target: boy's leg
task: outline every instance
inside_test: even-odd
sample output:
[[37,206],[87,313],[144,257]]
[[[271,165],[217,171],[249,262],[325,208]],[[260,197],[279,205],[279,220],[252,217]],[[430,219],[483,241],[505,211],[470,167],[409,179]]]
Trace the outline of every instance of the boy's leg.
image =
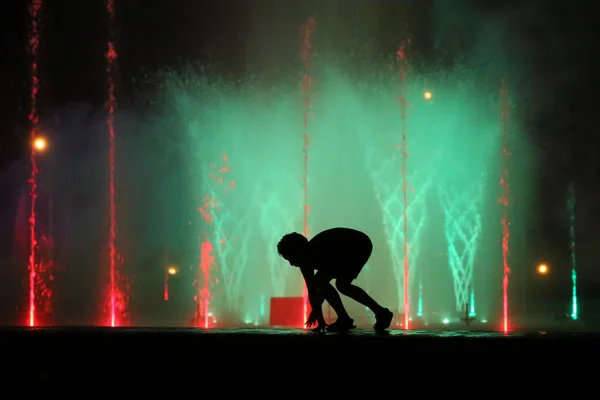
[[339,267],[336,282],[336,287],[340,292],[372,310],[377,315],[386,309],[382,307],[361,288],[351,284],[360,274],[367,263],[371,255],[373,246],[371,241],[368,238],[359,245],[357,244],[353,251],[352,257],[345,258],[346,264]]
[[343,279],[336,279],[336,286],[339,292],[372,310],[376,315],[386,309],[380,305],[369,295],[361,288],[352,284],[352,280],[347,278]]
[[317,272],[317,278],[323,282],[328,282],[324,284],[321,290],[323,290],[323,295],[325,299],[334,310],[339,318],[337,319],[349,320],[351,319],[344,306],[341,297],[337,291],[330,282],[332,278],[326,277],[319,272]]
[[321,273],[317,272],[318,277],[321,282],[328,282],[322,285],[322,289],[324,298],[335,311],[338,317],[338,319],[327,327],[327,330],[331,332],[344,332],[349,330],[355,328],[354,321],[351,319],[344,306],[341,298],[338,292],[330,282],[332,278]]
[[361,288],[351,283],[355,279],[353,277],[349,278],[341,278],[336,280],[336,287],[341,293],[347,296],[372,310],[376,317],[376,323],[374,327],[378,331],[387,329],[390,325],[393,318],[393,315],[390,310],[381,306]]

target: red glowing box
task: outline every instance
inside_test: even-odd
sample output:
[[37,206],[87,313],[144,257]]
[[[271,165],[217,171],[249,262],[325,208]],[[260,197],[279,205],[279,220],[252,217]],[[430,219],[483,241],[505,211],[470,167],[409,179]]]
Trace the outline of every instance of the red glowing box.
[[[291,328],[303,328],[305,323],[304,318],[304,301],[303,297],[272,297],[270,303],[270,326],[286,327]],[[310,313],[310,304],[308,306],[307,314]]]

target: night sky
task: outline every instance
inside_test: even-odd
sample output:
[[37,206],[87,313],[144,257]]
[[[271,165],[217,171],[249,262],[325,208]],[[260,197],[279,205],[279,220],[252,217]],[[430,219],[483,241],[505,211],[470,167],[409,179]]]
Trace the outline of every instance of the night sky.
[[[286,60],[297,56],[298,47],[287,45],[297,40],[298,28],[309,16],[316,16],[322,25],[328,24],[328,40],[341,46],[351,46],[363,40],[375,41],[382,51],[394,52],[404,26],[399,21],[408,20],[416,48],[426,57],[435,58],[434,44],[435,14],[432,0],[313,0],[309,1],[243,0],[202,1],[182,0],[115,0],[117,6],[119,69],[118,96],[121,104],[142,107],[143,77],[161,69],[195,61],[216,63],[221,71],[233,76],[245,74],[250,59],[255,68],[263,68],[274,56]],[[531,101],[542,101],[545,107],[530,122],[529,130],[535,141],[541,172],[537,186],[531,190],[538,200],[536,226],[530,233],[539,237],[539,246],[567,248],[566,183],[574,181],[578,192],[579,221],[578,230],[580,249],[585,255],[582,267],[589,270],[589,285],[600,280],[600,274],[595,273],[600,257],[595,255],[598,238],[600,192],[598,188],[600,168],[597,140],[598,105],[597,96],[599,62],[593,2],[578,0],[566,2],[496,0],[492,1],[456,0],[447,3],[456,9],[466,8],[477,18],[500,17],[518,31],[522,41],[520,45],[530,58],[534,74]],[[106,100],[105,53],[108,30],[104,2],[100,0],[46,0],[42,13],[42,41],[40,45],[40,75],[42,88],[38,103],[39,114],[46,117],[71,104],[87,103],[100,110]],[[27,155],[30,69],[27,51],[28,1],[12,0],[0,4],[0,129],[2,140],[0,148],[0,168],[7,168]],[[447,20],[454,25],[458,50],[470,42],[470,19]]]

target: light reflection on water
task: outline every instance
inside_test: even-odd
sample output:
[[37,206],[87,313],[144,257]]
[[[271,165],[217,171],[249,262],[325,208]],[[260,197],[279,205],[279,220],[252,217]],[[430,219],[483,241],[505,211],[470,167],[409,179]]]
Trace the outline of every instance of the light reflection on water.
[[[301,329],[279,328],[217,328],[209,329],[187,328],[126,327],[119,328],[101,327],[39,327],[35,328],[23,327],[0,327],[0,333],[28,332],[65,333],[74,334],[78,333],[137,334],[167,334],[224,336],[235,335],[249,335],[312,336],[316,334]],[[367,337],[394,337],[465,338],[515,338],[522,337],[557,338],[562,337],[566,338],[581,337],[600,337],[600,333],[564,332],[533,331],[525,332],[510,332],[506,334],[501,332],[485,331],[453,330],[411,330],[407,331],[393,329],[381,334],[377,334],[371,329],[356,329],[345,334],[350,336]],[[335,336],[340,334],[328,333],[324,336]]]

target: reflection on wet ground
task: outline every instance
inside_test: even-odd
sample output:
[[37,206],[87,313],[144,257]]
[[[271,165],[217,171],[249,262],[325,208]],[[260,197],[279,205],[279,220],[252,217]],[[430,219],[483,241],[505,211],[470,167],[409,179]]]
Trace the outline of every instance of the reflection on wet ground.
[[[165,328],[131,327],[114,328],[100,327],[40,327],[36,328],[22,327],[1,327],[0,333],[32,332],[63,333],[111,333],[116,334],[120,333],[155,334],[207,335],[212,336],[248,335],[257,336],[273,335],[282,336],[310,336],[319,335],[305,330],[300,329],[278,328],[217,328],[209,329],[187,328]],[[578,337],[600,337],[600,333],[576,332],[559,332],[555,333],[546,331],[512,332],[507,333],[488,331],[451,330],[446,331],[440,330],[389,330],[382,334],[378,334],[371,329],[356,329],[344,334],[359,337],[417,337],[440,338],[509,338],[526,337],[530,338],[537,337],[567,338]],[[336,336],[340,334],[326,333],[320,335],[329,336]]]

